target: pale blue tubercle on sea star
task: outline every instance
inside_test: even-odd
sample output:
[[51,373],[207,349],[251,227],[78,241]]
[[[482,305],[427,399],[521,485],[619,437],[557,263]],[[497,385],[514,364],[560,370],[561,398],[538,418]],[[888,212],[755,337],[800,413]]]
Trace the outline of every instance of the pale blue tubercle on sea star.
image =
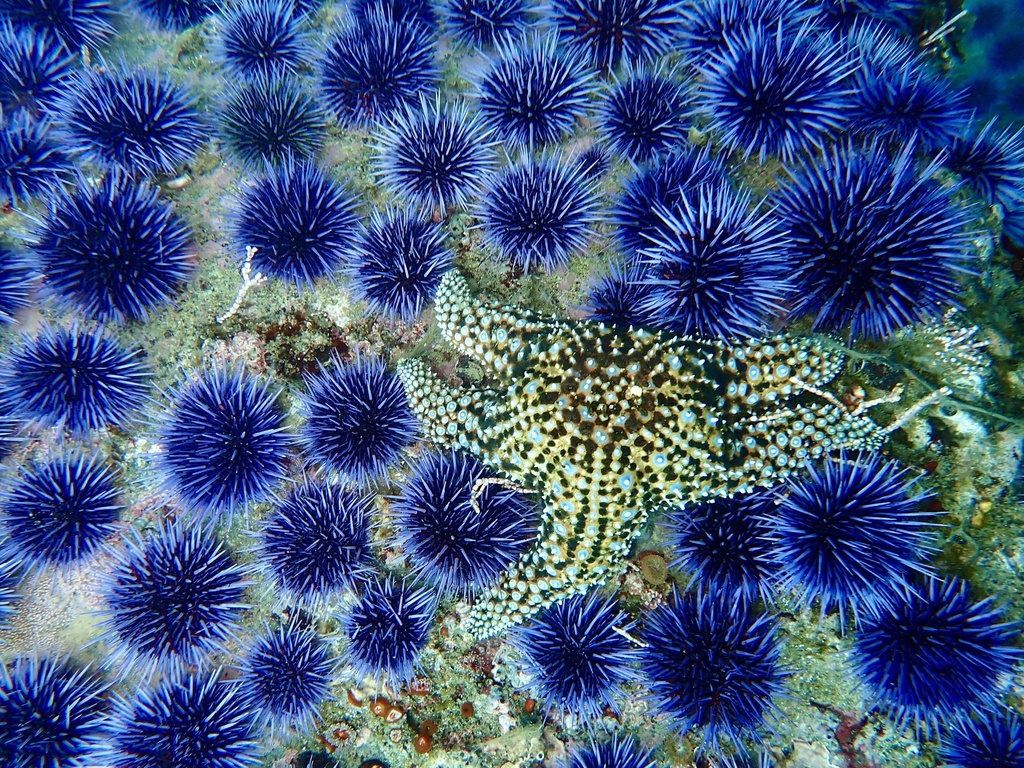
[[413,407],[431,440],[470,452],[520,486],[536,491],[545,502],[538,541],[471,610],[471,628],[478,637],[492,636],[554,602],[603,582],[630,550],[631,543],[653,509],[774,485],[808,460],[839,449],[877,449],[888,432],[862,414],[851,412],[823,388],[836,376],[844,362],[840,353],[825,349],[817,339],[781,337],[732,345],[587,322],[564,321],[509,307],[490,307],[473,298],[464,277],[453,270],[442,279],[434,308],[443,336],[461,352],[483,363],[496,381],[487,391],[454,391],[433,375],[421,360],[404,360],[397,367]]

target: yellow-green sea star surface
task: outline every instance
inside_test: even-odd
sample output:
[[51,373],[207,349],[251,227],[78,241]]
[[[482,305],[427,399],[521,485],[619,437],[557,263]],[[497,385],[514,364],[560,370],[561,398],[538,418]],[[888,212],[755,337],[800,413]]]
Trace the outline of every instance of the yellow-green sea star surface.
[[401,361],[398,372],[428,437],[447,446],[470,451],[495,470],[543,496],[544,508],[538,541],[472,609],[470,627],[479,638],[494,635],[552,603],[603,582],[628,550],[651,510],[775,484],[807,460],[841,448],[876,449],[885,438],[885,431],[865,416],[848,411],[834,396],[822,390],[837,374],[844,360],[814,339],[782,337],[734,345],[659,334],[640,329],[547,318],[516,308],[486,306],[473,297],[464,278],[454,270],[443,278],[436,301],[436,317],[445,338],[461,352],[483,363],[496,380],[487,391],[454,392],[417,360]]

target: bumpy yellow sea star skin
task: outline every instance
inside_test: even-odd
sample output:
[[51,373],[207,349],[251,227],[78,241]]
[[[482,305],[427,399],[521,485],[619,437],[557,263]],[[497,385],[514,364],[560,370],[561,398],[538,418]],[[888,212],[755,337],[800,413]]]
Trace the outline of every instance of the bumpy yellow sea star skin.
[[782,337],[735,346],[594,323],[564,321],[509,307],[490,307],[473,298],[463,277],[453,270],[442,279],[434,308],[443,336],[461,352],[483,363],[497,381],[488,391],[452,391],[419,360],[402,360],[398,372],[428,438],[447,446],[470,451],[495,470],[541,495],[545,504],[539,538],[531,550],[472,609],[469,625],[478,638],[494,635],[552,603],[602,582],[627,553],[650,510],[775,484],[807,460],[841,448],[876,449],[887,433],[868,417],[850,412],[831,394],[820,389],[838,374],[843,358],[812,339]]

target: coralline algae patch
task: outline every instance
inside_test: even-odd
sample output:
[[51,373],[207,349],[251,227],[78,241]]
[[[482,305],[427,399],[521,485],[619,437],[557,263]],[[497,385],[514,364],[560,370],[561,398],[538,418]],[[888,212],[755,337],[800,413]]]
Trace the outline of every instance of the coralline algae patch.
[[947,70],[970,76],[976,44],[1009,73],[1013,33],[990,2],[967,8],[908,0],[560,0],[541,6],[515,0],[301,2],[174,0],[0,0],[0,306],[4,351],[0,374],[0,763],[18,768],[205,768],[445,765],[655,768],[669,765],[852,766],[1024,766],[1019,677],[1022,557],[1018,470],[1024,440],[1020,236],[1013,215],[1024,199],[1024,141],[1013,126],[976,117]]

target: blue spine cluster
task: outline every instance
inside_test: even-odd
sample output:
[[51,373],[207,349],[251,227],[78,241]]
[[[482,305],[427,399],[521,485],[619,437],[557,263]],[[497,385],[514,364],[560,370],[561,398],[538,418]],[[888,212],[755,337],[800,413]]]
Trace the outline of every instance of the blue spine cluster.
[[10,768],[84,768],[97,764],[104,738],[104,727],[108,709],[105,693],[107,686],[99,676],[69,659],[36,656],[16,658],[12,664],[0,666],[0,761]]
[[18,314],[32,305],[34,289],[37,276],[31,259],[25,254],[0,240],[0,325],[9,325],[16,321]]
[[356,200],[342,185],[332,180],[323,169],[309,162],[295,162],[290,156],[279,169],[268,169],[241,195],[234,222],[234,238],[237,251],[241,254],[248,247],[257,248],[252,260],[253,269],[267,277],[274,277],[294,285],[311,287],[320,279],[333,277],[354,245],[357,234]]
[[16,606],[21,598],[18,589],[23,577],[23,573],[19,558],[15,557],[0,557],[0,629],[4,628],[9,618],[16,613]]
[[382,10],[376,10],[360,22],[340,34],[329,44],[321,64],[319,81],[321,98],[343,126],[364,127],[376,121],[389,119],[414,104],[433,87],[439,76],[434,61],[434,42],[430,30],[422,24],[396,18]]
[[478,105],[485,121],[497,137],[513,150],[529,150],[558,141],[573,130],[578,120],[587,110],[593,87],[594,72],[582,56],[574,52],[559,49],[554,38],[543,39],[538,35],[530,35],[517,39],[510,39],[499,47],[496,58],[478,86]]
[[359,599],[342,619],[342,627],[348,640],[344,661],[354,667],[357,679],[372,678],[379,683],[383,678],[391,685],[409,681],[413,677],[420,653],[425,646],[434,620],[437,598],[436,594],[428,588],[389,578],[373,577],[365,582]]
[[960,175],[967,185],[989,205],[1000,203],[1010,209],[1024,204],[1024,130],[1008,128],[997,132],[996,120],[992,119],[976,131],[965,131],[952,142],[942,162],[949,168]]
[[99,72],[89,69],[80,72],[57,110],[69,150],[89,161],[108,168],[118,169],[133,175],[146,175],[175,172],[179,165],[191,159],[201,149],[207,138],[207,132],[195,104],[195,98],[188,90],[156,72],[128,68],[125,63]]
[[242,665],[242,685],[247,699],[252,706],[259,710],[263,724],[270,728],[271,733],[286,733],[291,730],[308,731],[314,724],[321,703],[330,697],[330,684],[334,670],[334,664],[327,644],[314,630],[300,627],[293,621],[272,630],[268,628],[248,646]]
[[183,382],[170,397],[170,408],[159,418],[159,441],[164,446],[157,462],[166,486],[185,508],[206,515],[230,514],[247,504],[275,499],[277,485],[284,479],[293,439],[287,429],[278,391],[273,390],[269,380],[248,373],[240,364],[231,370],[215,366],[199,371],[196,377]]
[[270,2],[260,2],[256,0],[243,0],[228,7],[221,21],[222,28],[218,42],[219,56],[228,72],[244,77],[265,77],[294,74],[308,61],[309,52],[301,17],[296,14],[291,0],[274,0]]
[[527,627],[517,632],[512,639],[534,680],[533,684],[550,709],[573,715],[588,723],[600,719],[606,706],[617,708],[625,694],[624,685],[640,678],[636,666],[642,657],[640,651],[624,634],[634,630],[634,622],[619,609],[614,599],[604,598],[592,591],[587,595],[577,595],[550,606],[535,616]]
[[112,22],[115,11],[109,0],[0,0],[0,18],[6,19],[18,30],[26,29],[53,36],[70,55],[78,54],[83,47],[96,48],[101,47],[115,31]]
[[624,264],[615,261],[611,266],[609,273],[591,281],[583,308],[591,319],[608,324],[626,327],[647,325],[650,319],[642,307],[648,290],[643,282],[643,269],[634,264]]
[[670,74],[643,69],[628,73],[611,87],[599,109],[599,122],[606,141],[614,152],[638,164],[648,163],[673,147],[685,144],[687,133],[687,119],[689,112],[689,98],[682,85],[674,80]]
[[372,310],[406,322],[413,322],[434,298],[442,276],[452,267],[453,255],[444,242],[444,231],[437,224],[407,212],[388,211],[383,213],[375,210],[371,215],[369,226],[363,229],[348,260],[346,270],[357,296],[367,302]]
[[404,388],[398,378],[386,370],[382,362],[373,360],[361,360],[346,365],[334,356],[329,366],[321,366],[320,372],[305,376],[306,392],[301,398],[300,406],[306,420],[300,431],[300,440],[306,452],[313,461],[358,483],[364,485],[380,477],[401,458],[404,450],[416,436],[418,423],[410,408]]
[[304,478],[277,505],[261,526],[256,550],[262,567],[285,595],[298,603],[315,608],[339,597],[344,590],[353,589],[370,574],[372,563],[369,536],[372,505],[371,498],[321,480]]
[[0,115],[0,204],[14,205],[36,198],[42,197],[58,189],[71,175],[71,162],[52,135],[48,120],[32,121],[22,112],[9,118]]
[[211,654],[225,651],[227,642],[235,637],[238,619],[243,609],[245,589],[248,585],[243,568],[236,564],[208,527],[189,522],[162,524],[148,538],[136,533],[125,539],[122,546],[110,549],[115,564],[104,589],[106,638],[112,649],[114,658],[126,669],[137,669],[147,676],[158,670],[164,673],[205,666]]
[[401,486],[401,493],[391,503],[397,540],[416,575],[436,585],[441,592],[474,593],[492,585],[518,558],[536,538],[538,518],[534,504],[519,492],[496,484],[482,485],[474,508],[472,498],[480,481],[490,477],[479,460],[462,452],[446,453],[429,453],[419,459],[412,474]]
[[216,10],[218,3],[214,0],[132,0],[145,17],[170,30],[181,31],[201,23]]
[[431,214],[436,209],[443,215],[452,208],[464,208],[483,188],[491,168],[493,148],[489,130],[485,129],[479,114],[470,115],[466,103],[442,105],[439,97],[433,101],[421,100],[418,108],[407,107],[382,128],[375,154],[378,175],[386,187],[406,201]]
[[36,234],[33,250],[41,263],[46,286],[68,307],[98,321],[119,323],[146,319],[152,311],[169,304],[192,272],[194,260],[191,231],[170,205],[160,200],[156,188],[133,182],[123,174],[111,173],[96,185],[81,182],[73,192],[63,193],[57,198]]
[[972,717],[957,718],[944,734],[942,743],[939,749],[939,756],[949,768],[1024,768],[1024,719],[1015,711],[999,707]]
[[326,127],[324,114],[316,99],[295,79],[281,75],[255,75],[235,88],[227,98],[220,115],[220,131],[225,147],[234,159],[249,170],[260,170],[268,166],[281,166],[293,158],[310,158],[319,150],[325,136]]
[[0,21],[0,104],[7,115],[23,110],[34,116],[53,109],[73,76],[73,58],[52,35],[23,29],[17,30],[8,22]]
[[902,728],[912,725],[919,731],[931,731],[942,721],[985,711],[995,705],[1000,686],[1021,659],[1021,650],[1015,645],[1021,625],[1006,620],[991,598],[976,602],[970,599],[966,582],[953,578],[944,581],[927,577],[922,583],[907,589],[875,616],[864,617],[852,648],[853,660],[872,700]]
[[75,326],[60,329],[45,324],[36,336],[25,339],[10,351],[0,370],[0,407],[40,429],[59,428],[78,436],[110,426],[126,427],[145,402],[149,387],[149,369],[141,350],[125,348],[103,329],[87,331]]
[[154,688],[142,688],[130,699],[115,697],[112,717],[108,729],[107,764],[115,768],[246,768],[259,764],[260,751],[251,729],[255,712],[236,681],[221,681],[219,672],[205,673],[171,674]]
[[527,160],[510,166],[491,181],[479,209],[479,214],[487,241],[503,258],[526,272],[539,268],[550,271],[566,265],[572,256],[584,251],[594,233],[598,200],[593,182],[585,177],[578,168],[550,157],[539,161]]
[[482,48],[495,48],[505,41],[517,35],[527,26],[527,5],[525,0],[448,0],[445,6],[445,17],[447,26],[455,38],[467,46]]
[[0,525],[6,536],[3,548],[7,557],[19,557],[26,567],[41,568],[49,565],[66,566],[80,562],[98,550],[104,541],[116,531],[118,518],[124,508],[117,485],[118,475],[98,454],[88,455],[80,451],[68,450],[45,462],[33,463],[24,469],[0,497]]
[[721,53],[727,48],[731,39],[743,30],[757,28],[775,30],[781,25],[787,34],[798,30],[801,26],[814,18],[816,3],[804,3],[799,0],[704,0],[688,4],[682,23],[679,46],[687,61],[697,61],[709,54]]
[[614,734],[610,739],[600,742],[592,742],[588,745],[571,752],[564,768],[657,768],[658,764],[652,757],[652,750],[643,748],[630,736],[619,738],[618,734]]

